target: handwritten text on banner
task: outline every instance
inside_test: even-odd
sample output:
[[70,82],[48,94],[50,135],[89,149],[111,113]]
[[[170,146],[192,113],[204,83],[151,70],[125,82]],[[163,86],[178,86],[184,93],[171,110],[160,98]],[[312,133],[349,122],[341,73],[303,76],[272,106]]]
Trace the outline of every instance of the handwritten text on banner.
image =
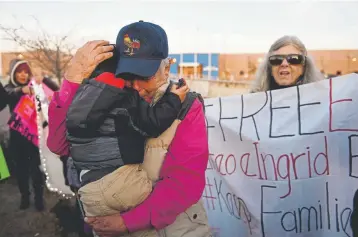
[[210,161],[207,169],[206,186],[203,197],[210,223],[216,236],[225,237],[241,236],[270,237],[284,236],[327,237],[352,236],[350,221],[352,210],[353,195],[358,186],[358,74],[351,74],[311,84],[279,90],[260,93],[209,99],[205,100],[210,150]]

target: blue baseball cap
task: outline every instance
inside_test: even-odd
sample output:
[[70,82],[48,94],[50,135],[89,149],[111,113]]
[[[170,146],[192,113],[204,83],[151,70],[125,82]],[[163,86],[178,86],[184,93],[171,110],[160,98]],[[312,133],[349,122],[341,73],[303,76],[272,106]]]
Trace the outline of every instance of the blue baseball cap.
[[168,42],[166,32],[158,25],[148,22],[139,21],[125,26],[119,31],[116,42],[116,48],[118,52],[119,58],[116,70],[116,76],[122,73],[130,73],[138,75],[142,77],[152,77],[158,70],[162,60],[168,57]]

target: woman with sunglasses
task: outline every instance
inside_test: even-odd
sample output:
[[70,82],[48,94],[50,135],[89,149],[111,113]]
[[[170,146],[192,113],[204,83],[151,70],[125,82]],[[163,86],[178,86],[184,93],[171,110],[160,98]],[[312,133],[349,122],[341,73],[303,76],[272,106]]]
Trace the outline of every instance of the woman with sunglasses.
[[292,86],[309,83],[324,79],[323,75],[320,72],[315,66],[312,59],[307,56],[307,51],[303,43],[295,36],[283,36],[276,41],[270,48],[268,53],[264,59],[257,72],[255,82],[251,89],[251,92],[256,92],[272,90],[290,87]]

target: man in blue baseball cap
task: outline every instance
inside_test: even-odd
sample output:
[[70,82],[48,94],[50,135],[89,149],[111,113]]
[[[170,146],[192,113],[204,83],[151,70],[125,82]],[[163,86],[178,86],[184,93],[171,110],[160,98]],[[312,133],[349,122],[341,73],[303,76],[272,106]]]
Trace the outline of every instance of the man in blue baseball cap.
[[[137,146],[135,152],[137,153],[150,150],[153,163],[149,164],[151,170],[155,170],[155,186],[153,191],[140,196],[145,198],[142,204],[128,207],[126,211],[116,209],[115,214],[104,214],[96,215],[92,213],[86,218],[86,222],[91,225],[99,236],[113,236],[130,232],[130,236],[140,236],[144,233],[148,236],[161,236],[165,233],[173,237],[182,236],[190,236],[207,237],[211,236],[206,214],[200,198],[205,186],[205,172],[208,161],[208,147],[203,106],[197,94],[190,92],[185,98],[176,119],[170,127],[157,138],[157,145]],[[170,60],[168,58],[168,43],[165,31],[160,26],[150,23],[141,21],[126,26],[120,30],[117,38],[116,49],[119,60],[116,69],[108,73],[103,73],[95,78],[92,84],[102,83],[115,85],[124,80],[127,87],[132,87],[155,108],[158,104],[167,109],[173,103],[168,100],[173,97],[171,93],[179,93],[183,99],[183,92],[187,92],[188,88],[185,84],[181,87],[169,81]],[[81,89],[82,85],[72,85],[82,83],[82,78],[89,78],[94,66],[111,56],[109,52],[114,49],[108,46],[108,42],[90,42],[77,51],[72,62],[67,70],[66,77],[67,84],[71,83],[71,88],[62,88],[59,94],[67,92],[67,98],[73,98],[73,94],[78,90],[71,106],[57,106],[61,97],[56,97],[49,111],[53,119],[50,125],[50,137],[63,141],[62,136],[71,133],[71,123],[76,127],[73,131],[77,132],[77,123],[69,122],[71,118],[84,117],[83,121],[100,118],[102,116],[90,116],[71,109],[95,108],[94,111],[105,111],[103,107],[110,106],[113,100],[118,104],[117,95],[111,98],[114,88],[103,93],[99,91],[104,85],[93,86],[94,91]],[[109,198],[123,204],[123,196],[136,200],[131,191],[142,192],[132,180],[122,176],[107,183],[111,185],[110,192],[122,187],[127,188],[113,194]],[[97,198],[99,192],[89,195],[84,192],[78,193],[90,203],[96,203],[94,207],[85,206],[85,212],[108,206],[108,202],[103,204],[101,197]],[[83,159],[93,157],[95,153],[102,152],[105,159],[114,152],[109,152],[109,143],[94,146],[93,153],[86,149],[80,149]],[[68,140],[64,143],[49,143],[49,138],[48,143],[51,150],[56,151],[68,151]],[[128,138],[121,140],[122,144],[120,153],[131,148],[128,144]],[[82,170],[82,181],[91,177],[91,173]],[[161,116],[169,119],[170,114],[162,109]],[[165,124],[155,119],[149,119],[144,122],[158,122],[161,127]],[[80,126],[88,135],[91,126]],[[115,121],[119,128],[132,123],[123,123]],[[61,128],[67,114],[67,129]],[[82,191],[99,191],[95,188],[89,188]],[[102,96],[101,103],[93,101]],[[70,152],[72,157],[76,156],[71,148]],[[81,97],[81,90],[88,95]],[[194,215],[195,221],[190,220]],[[137,138],[138,145],[141,138]],[[133,160],[133,153],[129,156]],[[112,162],[119,161],[113,158]],[[155,114],[159,111],[154,109]],[[93,125],[98,123],[89,123]]]
[[[212,236],[208,223],[206,212],[200,198],[205,186],[205,172],[208,161],[208,141],[206,133],[205,118],[201,96],[190,91],[183,103],[183,112],[167,131],[159,137],[157,143],[164,147],[165,152],[157,152],[158,146],[155,142],[147,141],[144,166],[149,163],[149,170],[156,170],[155,186],[150,195],[139,205],[125,212],[107,216],[89,217],[86,220],[100,236],[114,236],[125,233],[130,231],[130,236],[156,236],[187,237],[191,236],[204,237]],[[153,105],[165,101],[164,97],[174,85],[168,80],[169,76],[170,63],[168,57],[168,40],[165,31],[158,25],[147,22],[140,21],[128,25],[122,28],[117,36],[116,49],[119,55],[119,61],[115,72],[116,76],[130,82],[130,86],[139,92],[139,94]],[[185,152],[178,154],[178,150]],[[182,147],[177,150],[173,147]],[[177,121],[181,121],[179,126]],[[191,220],[192,216],[195,220]]]
[[119,53],[119,60],[116,71],[117,76],[124,73],[128,73],[137,75],[141,77],[151,77],[157,72],[162,61],[168,57],[168,42],[166,32],[158,25],[149,22],[139,21],[123,27],[119,32],[116,42],[116,47]]

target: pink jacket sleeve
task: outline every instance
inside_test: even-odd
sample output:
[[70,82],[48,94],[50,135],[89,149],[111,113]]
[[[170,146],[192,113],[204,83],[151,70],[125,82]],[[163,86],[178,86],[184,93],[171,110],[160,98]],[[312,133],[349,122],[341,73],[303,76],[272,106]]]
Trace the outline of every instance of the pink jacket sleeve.
[[69,156],[69,145],[66,138],[66,115],[69,107],[78,88],[79,88],[80,84],[70,82],[64,79],[61,88],[58,92],[55,92],[52,101],[50,102],[48,114],[49,114],[49,134],[47,140],[47,145],[50,151],[58,155],[63,156]]
[[122,215],[124,221],[129,232],[133,232],[153,227],[157,229],[161,229],[173,223],[178,215],[200,200],[203,191],[205,187],[205,171],[207,166],[209,154],[207,133],[203,108],[200,102],[196,100],[186,116],[179,126],[163,164],[160,175],[162,180],[157,183],[152,193],[143,203],[132,209]]

